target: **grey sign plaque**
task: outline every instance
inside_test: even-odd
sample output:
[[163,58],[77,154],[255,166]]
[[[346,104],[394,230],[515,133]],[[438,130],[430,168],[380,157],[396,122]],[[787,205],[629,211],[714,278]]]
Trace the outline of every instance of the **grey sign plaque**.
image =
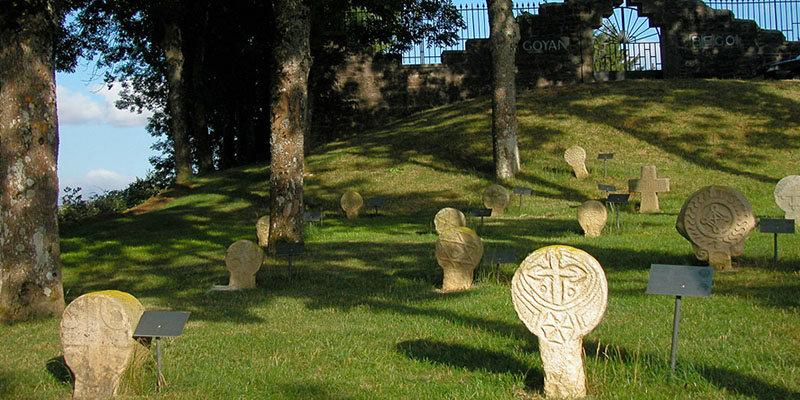
[[790,219],[765,219],[761,218],[759,224],[760,232],[765,233],[787,234],[791,234],[795,233],[795,225],[794,220]]
[[491,250],[484,253],[483,259],[484,263],[488,265],[505,264],[511,264],[516,263],[516,259],[515,254],[513,249],[499,249],[495,250]]
[[609,194],[607,200],[606,198],[606,203],[617,204],[623,204],[628,203],[629,198],[631,194]]
[[708,297],[711,293],[713,274],[713,267],[698,267],[675,265],[652,264],[646,293],[651,294],[698,297]]
[[532,189],[530,188],[519,187],[515,187],[513,188],[513,192],[514,194],[523,195],[531,195],[532,193]]
[[598,184],[598,189],[602,191],[610,192],[614,192],[618,189],[615,186],[611,185]]
[[493,210],[486,208],[475,208],[470,211],[470,215],[474,217],[482,217],[491,216],[491,211]]
[[614,153],[599,153],[597,159],[600,160],[606,160],[613,159],[614,157]]
[[305,252],[304,242],[294,243],[281,242],[277,242],[275,248],[277,256],[294,256],[301,255]]
[[320,222],[322,218],[322,212],[320,211],[305,211],[303,215],[304,222]]
[[180,336],[191,312],[179,311],[144,311],[136,328],[133,336],[138,337],[175,337]]

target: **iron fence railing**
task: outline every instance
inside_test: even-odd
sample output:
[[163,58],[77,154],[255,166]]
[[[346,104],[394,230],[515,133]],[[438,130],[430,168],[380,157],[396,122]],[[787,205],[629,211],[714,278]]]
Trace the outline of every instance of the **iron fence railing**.
[[712,8],[728,10],[732,11],[734,15],[737,19],[754,20],[760,28],[770,30],[778,30],[782,32],[788,41],[796,41],[800,40],[800,0],[704,0],[706,4]]
[[[761,29],[780,30],[789,41],[800,41],[800,0],[704,0],[711,8],[731,10],[736,18],[754,20]],[[458,30],[459,40],[452,46],[437,46],[424,42],[416,44],[402,55],[402,64],[441,64],[441,53],[445,50],[465,50],[466,40],[489,38],[489,24],[486,4],[467,4],[457,6],[467,27]],[[629,60],[633,70],[654,70],[661,69],[660,43],[656,40],[627,44],[627,50],[620,49],[616,51],[625,51],[630,55]],[[554,0],[540,0],[531,2],[514,2],[514,14],[518,15],[524,12],[538,14],[540,5],[546,3],[559,3],[564,1]],[[607,63],[616,63],[620,54],[615,54]],[[603,67],[604,62],[596,62],[596,67]],[[613,54],[610,49],[605,54]]]

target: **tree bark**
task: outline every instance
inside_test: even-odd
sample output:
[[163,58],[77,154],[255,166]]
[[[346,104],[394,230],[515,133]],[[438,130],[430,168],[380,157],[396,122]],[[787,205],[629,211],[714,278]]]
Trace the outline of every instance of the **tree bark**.
[[272,99],[270,148],[271,152],[270,202],[270,223],[269,246],[271,250],[278,241],[295,242],[303,241],[303,183],[304,161],[304,138],[308,129],[308,77],[311,64],[310,47],[310,0],[275,0],[277,40],[275,55],[277,69]]
[[14,321],[39,316],[60,314],[65,306],[62,284],[57,216],[58,180],[57,171],[58,131],[56,108],[54,37],[57,24],[52,1],[41,1],[33,4],[21,2],[0,11],[0,41],[0,321]]
[[490,44],[492,56],[492,126],[493,154],[496,176],[500,180],[511,180],[520,169],[516,111],[516,89],[515,80],[516,70],[515,57],[517,45],[520,38],[519,28],[512,12],[512,0],[487,0],[490,24]]
[[[193,175],[191,151],[188,130],[188,121],[186,87],[184,79],[184,68],[185,58],[182,47],[182,38],[180,26],[175,17],[176,12],[169,11],[169,15],[164,22],[164,36],[162,45],[167,65],[168,103],[169,113],[171,118],[170,127],[174,142],[174,150],[176,183],[186,183]],[[173,11],[177,7],[171,7]]]
[[193,22],[195,27],[192,43],[186,43],[192,47],[191,80],[191,98],[192,110],[191,114],[192,130],[195,141],[195,152],[199,173],[206,173],[214,171],[214,154],[212,140],[209,130],[206,105],[205,74],[205,63],[206,39],[209,16],[209,5],[207,0],[190,5],[199,9],[197,21]]

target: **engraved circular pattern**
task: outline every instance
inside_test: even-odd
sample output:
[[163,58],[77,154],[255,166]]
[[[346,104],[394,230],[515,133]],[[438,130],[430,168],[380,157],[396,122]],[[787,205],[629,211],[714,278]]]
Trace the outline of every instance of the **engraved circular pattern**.
[[571,165],[584,163],[586,158],[586,151],[582,147],[578,146],[572,146],[565,151],[564,156],[567,163]]
[[504,209],[507,205],[509,201],[510,196],[508,190],[502,186],[498,185],[490,185],[484,192],[482,196],[483,203],[486,208],[493,209]]
[[358,193],[354,191],[346,191],[342,196],[340,200],[340,204],[343,210],[347,212],[353,212],[357,211],[361,209],[363,205],[363,200],[362,196]]
[[783,178],[777,183],[774,191],[774,195],[776,203],[786,214],[794,214],[800,211],[800,175],[790,175]]
[[559,245],[542,248],[532,253],[521,263],[512,280],[512,300],[518,315],[530,331],[543,339],[557,343],[562,343],[582,337],[596,327],[604,314],[607,302],[607,283],[604,272],[598,261],[586,252],[572,247]]
[[456,227],[444,231],[440,235],[435,246],[435,254],[438,264],[443,268],[475,268],[480,262],[483,252],[483,244],[479,236],[472,230],[466,227]]
[[434,218],[434,226],[437,233],[440,234],[450,228],[465,226],[466,224],[466,219],[463,213],[457,209],[448,207],[446,207],[437,212]]
[[698,190],[687,199],[678,217],[678,230],[693,243],[702,248],[716,248],[732,246],[743,241],[755,226],[755,217],[749,202],[742,194],[733,188],[722,186],[708,186]]

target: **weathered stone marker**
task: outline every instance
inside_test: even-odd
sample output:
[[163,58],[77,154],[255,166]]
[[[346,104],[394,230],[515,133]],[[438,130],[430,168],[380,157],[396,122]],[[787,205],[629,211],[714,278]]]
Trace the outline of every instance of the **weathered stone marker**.
[[595,200],[589,200],[580,205],[577,210],[577,218],[580,225],[584,232],[586,237],[599,237],[607,221],[608,216],[608,212],[604,204]]
[[569,246],[556,245],[541,248],[533,252],[523,261],[513,277],[511,287],[513,304],[518,316],[529,330],[538,337],[544,372],[544,390],[547,398],[581,398],[586,396],[586,379],[583,363],[582,338],[597,326],[604,314],[607,302],[608,287],[604,271],[597,260],[586,252]]
[[576,177],[579,179],[583,179],[589,176],[588,172],[585,165],[586,155],[586,151],[582,147],[578,146],[572,146],[565,151],[564,156],[565,161],[572,167]]
[[492,210],[491,216],[500,216],[504,214],[505,207],[507,206],[510,197],[508,191],[503,186],[497,185],[490,185],[484,192],[482,197],[483,203],[485,207]]
[[83,398],[100,399],[109,398],[116,395],[122,376],[133,360],[136,349],[140,345],[133,338],[134,331],[143,312],[144,308],[136,298],[125,292],[110,290],[84,294],[69,304],[64,311],[60,325],[60,337],[66,363],[73,372],[75,379],[73,398]]
[[352,219],[356,218],[364,204],[362,196],[358,193],[354,191],[348,191],[343,194],[340,200],[341,208],[346,212],[347,218]]
[[655,166],[643,166],[641,169],[641,177],[638,179],[633,179],[629,180],[629,193],[637,192],[641,194],[641,201],[639,213],[649,213],[660,212],[659,200],[657,193],[670,191],[669,178],[656,178],[657,172]]
[[472,286],[474,270],[480,262],[483,254],[483,243],[476,233],[467,227],[456,227],[446,230],[441,233],[436,243],[435,254],[437,261],[444,273],[442,292],[449,292],[467,289]]
[[778,182],[774,191],[774,195],[776,203],[785,213],[785,219],[793,219],[796,227],[800,228],[800,175],[791,175],[783,178]]
[[226,266],[230,273],[229,288],[251,289],[256,287],[255,279],[255,275],[262,265],[264,254],[261,248],[253,242],[246,240],[239,240],[230,245],[227,251],[225,259]]
[[259,246],[264,247],[268,246],[268,242],[270,226],[270,215],[265,215],[258,219],[256,226],[256,230],[258,241]]
[[746,197],[736,190],[729,187],[712,185],[704,187],[688,197],[679,213],[676,223],[676,228],[692,245],[697,258],[703,261],[707,260],[711,266],[718,270],[731,270],[731,256],[741,255],[743,251],[743,242],[756,225],[756,221],[750,204]]
[[446,207],[437,212],[434,218],[434,226],[437,234],[441,234],[444,231],[450,228],[466,226],[466,219],[464,215],[461,211],[454,208]]

